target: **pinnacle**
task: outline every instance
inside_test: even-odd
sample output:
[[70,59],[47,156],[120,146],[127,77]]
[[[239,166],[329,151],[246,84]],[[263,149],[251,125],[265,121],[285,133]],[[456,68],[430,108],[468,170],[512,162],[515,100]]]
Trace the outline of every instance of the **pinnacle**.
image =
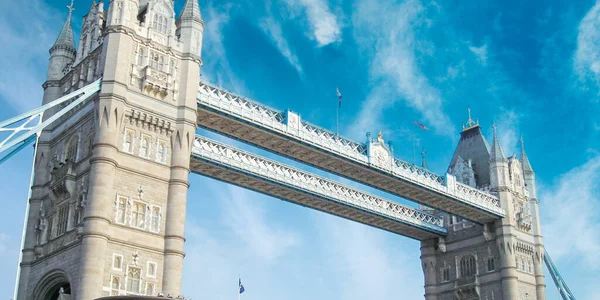
[[62,28],[60,33],[51,50],[52,51],[56,49],[63,49],[74,52],[76,51],[74,43],[73,34],[71,23],[71,19],[73,8],[72,3],[69,7],[69,13],[66,21]]
[[494,123],[493,127],[493,131],[494,133],[492,149],[490,155],[490,162],[505,162],[507,161],[499,141],[497,137],[496,129],[496,125]]
[[197,0],[187,0],[181,13],[179,20],[191,20],[195,21],[202,22],[202,18],[199,5]]
[[524,141],[522,137],[520,141],[521,143],[521,159],[520,157],[522,167],[525,174],[529,173],[533,173],[533,170],[530,163],[524,148]]

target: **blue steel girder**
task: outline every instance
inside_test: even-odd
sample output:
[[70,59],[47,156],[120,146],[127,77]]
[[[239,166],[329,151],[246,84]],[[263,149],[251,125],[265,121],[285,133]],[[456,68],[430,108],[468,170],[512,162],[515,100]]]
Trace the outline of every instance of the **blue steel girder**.
[[[35,109],[22,114],[7,120],[0,122],[0,132],[7,132],[10,134],[0,144],[0,164],[8,159],[28,145],[35,141],[43,129],[85,101],[91,96],[100,90],[102,78],[76,91],[70,93]],[[43,118],[44,112],[59,105],[62,105],[68,103],[67,105],[45,120]],[[36,125],[29,125],[36,121]]]
[[362,183],[416,202],[454,214],[479,223],[486,223],[504,217],[505,213],[501,207],[497,197],[457,182],[453,176],[448,174],[443,177],[396,158],[391,157],[390,165],[383,167],[371,160],[368,145],[353,141],[301,120],[299,116],[289,111],[279,111],[201,82],[197,97],[198,115],[197,122],[199,126],[295,160]]
[[544,254],[544,262],[558,290],[560,295],[563,300],[575,300],[574,296],[570,290],[551,259],[547,251],[545,249]]
[[321,211],[419,240],[428,239],[446,235],[447,231],[443,226],[443,218],[425,212],[374,196],[308,172],[297,169],[272,160],[267,159],[197,135],[192,150],[192,155],[190,164],[192,172],[213,178],[275,197],[293,203]]

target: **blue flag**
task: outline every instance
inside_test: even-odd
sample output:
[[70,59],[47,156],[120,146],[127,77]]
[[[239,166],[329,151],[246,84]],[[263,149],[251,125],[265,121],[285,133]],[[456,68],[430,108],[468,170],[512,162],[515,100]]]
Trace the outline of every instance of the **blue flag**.
[[241,282],[241,277],[239,280],[239,294],[241,294],[245,291],[244,287]]

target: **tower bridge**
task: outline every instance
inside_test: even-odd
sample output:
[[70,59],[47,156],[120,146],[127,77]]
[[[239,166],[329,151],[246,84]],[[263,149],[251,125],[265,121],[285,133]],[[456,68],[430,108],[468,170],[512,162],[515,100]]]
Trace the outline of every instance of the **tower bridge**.
[[[41,108],[0,124],[2,131],[15,132],[0,144],[0,153],[12,154],[35,140],[35,158],[15,300],[96,299],[103,296],[180,295],[185,236],[184,230],[189,173],[200,174],[420,241],[426,300],[483,299],[546,299],[546,285],[542,267],[545,260],[564,300],[574,298],[545,252],[540,224],[535,174],[523,147],[520,157],[506,158],[494,131],[493,146],[488,146],[478,123],[468,120],[446,175],[438,175],[394,157],[394,145],[368,135],[365,143],[349,140],[305,121],[291,110],[279,111],[200,81],[201,54],[204,25],[197,0],[186,0],[183,10],[176,16],[172,0],[111,0],[105,12],[103,2],[93,2],[84,20],[78,49],[71,28],[71,4],[68,18],[50,52],[50,59]],[[430,207],[425,211],[412,208],[195,134],[198,126]],[[41,125],[7,128],[20,120],[31,120],[38,115]]]

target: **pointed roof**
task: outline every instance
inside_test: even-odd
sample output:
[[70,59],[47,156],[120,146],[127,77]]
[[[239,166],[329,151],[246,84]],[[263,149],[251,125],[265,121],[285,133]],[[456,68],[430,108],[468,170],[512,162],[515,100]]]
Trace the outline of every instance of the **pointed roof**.
[[202,22],[202,18],[199,5],[197,0],[187,0],[181,13],[179,17],[179,20],[191,20],[195,21]]
[[534,173],[526,153],[524,147],[524,142],[523,138],[520,139],[521,147],[521,157],[520,159],[524,174],[532,174]]
[[478,122],[475,121],[471,118],[469,109],[469,120],[463,127],[460,140],[448,168],[449,172],[459,162],[465,163],[471,159],[472,167],[475,175],[476,186],[484,186],[490,183],[489,165],[490,157],[490,147],[482,133]]
[[497,137],[496,129],[496,125],[494,123],[493,128],[493,135],[494,133],[492,149],[490,153],[490,162],[507,162],[507,160],[505,156],[499,141]]
[[69,9],[68,17],[58,37],[50,51],[51,52],[58,49],[64,49],[75,53],[76,51],[75,44],[74,46],[73,32],[71,24],[72,11],[74,10],[73,5],[73,0],[72,0],[70,5],[66,7]]

